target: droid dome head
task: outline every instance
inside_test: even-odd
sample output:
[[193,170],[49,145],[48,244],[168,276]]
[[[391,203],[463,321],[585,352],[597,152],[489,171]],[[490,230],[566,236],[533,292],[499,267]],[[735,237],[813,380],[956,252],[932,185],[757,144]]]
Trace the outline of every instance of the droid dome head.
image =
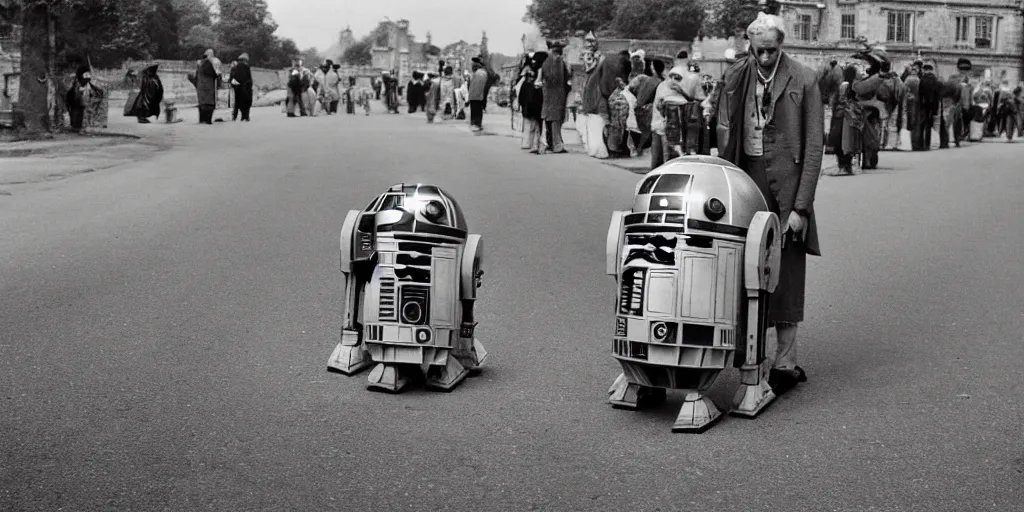
[[687,156],[672,160],[647,174],[637,185],[633,210],[625,219],[626,232],[643,232],[673,231],[682,233],[743,236],[757,211],[769,211],[769,206],[757,186],[745,172],[723,159],[707,156]]
[[395,184],[373,201],[364,211],[375,213],[376,232],[391,232],[399,236],[403,234],[449,239],[456,241],[465,240],[467,236],[467,227],[464,215],[459,205],[452,197],[437,186],[421,184]]

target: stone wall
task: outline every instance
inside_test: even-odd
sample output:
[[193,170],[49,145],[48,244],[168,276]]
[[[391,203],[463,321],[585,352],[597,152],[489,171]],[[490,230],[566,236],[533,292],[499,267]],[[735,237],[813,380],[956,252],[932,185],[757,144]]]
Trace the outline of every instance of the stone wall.
[[[195,87],[188,80],[188,74],[195,72],[196,61],[179,61],[156,60],[141,62],[127,62],[119,68],[92,70],[93,82],[108,93],[112,108],[118,109],[122,108],[129,94],[138,88],[138,77],[144,68],[152,64],[159,64],[158,75],[164,88],[165,99],[173,99],[179,107],[188,107],[195,106],[197,102]],[[279,70],[260,68],[251,68],[257,97],[270,91],[284,88],[287,81],[288,70]],[[370,67],[342,67],[339,71],[345,81],[350,76],[357,76],[357,86],[371,87],[371,77],[378,76],[378,72]],[[8,74],[7,82],[13,86],[0,95],[0,110],[10,110],[17,101],[17,82],[19,78],[16,74]],[[224,79],[223,88],[218,91],[218,107],[227,107],[231,101],[231,91],[228,85],[229,63],[223,63]],[[64,77],[65,83],[70,84],[74,75],[70,73]],[[128,76],[129,71],[134,71],[136,78],[132,78]]]

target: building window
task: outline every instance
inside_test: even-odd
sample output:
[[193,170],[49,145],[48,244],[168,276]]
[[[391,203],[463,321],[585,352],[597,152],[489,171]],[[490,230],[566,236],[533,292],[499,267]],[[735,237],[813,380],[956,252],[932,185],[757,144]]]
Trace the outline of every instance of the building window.
[[907,12],[888,12],[888,22],[887,39],[889,42],[906,43],[910,43],[913,38],[913,27],[914,17],[913,13]]
[[797,19],[797,22],[795,28],[795,36],[797,40],[808,41],[814,39],[812,32],[812,16],[807,14],[800,14]]
[[960,43],[965,43],[969,42],[969,31],[971,18],[966,16],[957,16],[955,21],[956,25],[955,38],[955,42]]
[[976,48],[987,49],[993,48],[993,35],[994,21],[992,17],[975,17],[975,37],[974,42]]
[[856,18],[855,14],[841,14],[841,39],[848,40],[856,39]]

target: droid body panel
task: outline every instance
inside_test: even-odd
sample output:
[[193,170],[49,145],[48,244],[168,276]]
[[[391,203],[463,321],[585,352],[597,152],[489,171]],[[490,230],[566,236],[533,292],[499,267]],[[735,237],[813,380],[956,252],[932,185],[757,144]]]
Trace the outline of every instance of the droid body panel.
[[780,224],[753,180],[726,160],[705,156],[679,157],[648,173],[636,188],[633,210],[614,213],[607,240],[607,273],[617,278],[618,287],[613,352],[623,371],[609,391],[611,403],[618,407],[635,409],[664,400],[666,388],[688,391],[673,430],[679,432],[701,432],[715,423],[722,414],[705,394],[723,370],[733,365],[741,368],[742,382],[733,413],[754,417],[775,398],[766,382],[767,367],[764,355],[767,301],[777,282],[780,253]]
[[425,371],[427,387],[450,391],[483,363],[487,353],[474,337],[476,324],[473,317],[473,308],[482,273],[482,242],[480,236],[468,233],[462,210],[453,198],[436,186],[419,184],[397,184],[377,198],[363,211],[350,210],[341,233],[341,265],[345,283],[345,300],[342,340],[329,360],[328,369],[351,375],[373,364],[368,380],[370,387],[396,392],[407,385],[414,371]]

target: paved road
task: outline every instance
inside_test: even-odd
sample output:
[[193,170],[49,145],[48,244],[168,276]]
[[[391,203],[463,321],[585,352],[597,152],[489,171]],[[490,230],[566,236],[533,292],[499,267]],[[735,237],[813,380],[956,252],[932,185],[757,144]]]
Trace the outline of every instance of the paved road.
[[[0,199],[0,309],[0,509],[326,510],[1011,510],[1024,498],[1024,375],[1021,370],[1024,245],[1022,146],[999,143],[925,154],[883,155],[882,170],[861,176],[824,178],[817,197],[825,258],[813,259],[801,357],[811,381],[753,421],[729,418],[699,437],[669,433],[681,396],[657,410],[637,413],[609,408],[605,392],[619,370],[610,355],[614,284],[603,272],[605,235],[611,210],[628,207],[637,175],[575,155],[527,156],[507,137],[480,137],[395,116],[288,119],[271,109],[257,111],[252,124],[174,127],[178,148],[132,165],[23,189]],[[324,371],[339,330],[338,231],[347,209],[361,207],[388,186],[401,180],[436,182],[460,200],[473,230],[485,235],[487,261],[477,332],[491,354],[489,368],[449,395],[412,389],[398,397],[365,391],[365,374],[350,379]],[[737,381],[731,372],[711,396],[727,406]]]

